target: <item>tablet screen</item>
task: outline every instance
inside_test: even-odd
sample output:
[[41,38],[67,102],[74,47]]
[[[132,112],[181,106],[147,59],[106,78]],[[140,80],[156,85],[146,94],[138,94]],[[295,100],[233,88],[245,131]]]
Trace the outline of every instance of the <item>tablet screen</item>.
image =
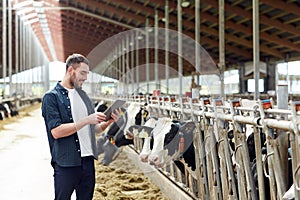
[[111,113],[115,111],[117,109],[121,107],[125,104],[126,101],[124,100],[116,100],[111,106],[104,111],[104,113],[106,116],[106,120],[112,119],[111,118]]

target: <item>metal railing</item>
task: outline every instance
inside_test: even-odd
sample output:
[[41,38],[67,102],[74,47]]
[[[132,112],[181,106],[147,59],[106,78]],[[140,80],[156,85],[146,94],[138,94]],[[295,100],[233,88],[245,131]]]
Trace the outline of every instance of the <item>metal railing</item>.
[[[159,97],[131,96],[133,97],[119,97],[131,102],[138,102],[142,104],[147,103],[150,111],[151,116],[160,117],[169,117],[181,121],[193,121],[197,124],[194,133],[194,139],[196,166],[196,171],[186,168],[186,172],[183,177],[173,164],[171,164],[163,170],[183,185],[186,190],[196,199],[281,199],[284,194],[289,188],[292,183],[295,187],[295,199],[299,199],[299,170],[300,166],[299,161],[300,150],[299,146],[300,140],[300,102],[290,102],[287,110],[281,109],[277,109],[272,100],[258,100],[256,101],[244,99],[225,101],[221,99],[211,99],[207,98],[199,99],[182,98],[178,99],[169,96]],[[253,145],[255,149],[255,160],[250,160],[249,155],[249,145]],[[254,143],[247,145],[247,139],[252,132],[254,136]],[[141,150],[141,144],[137,142],[136,147],[137,151]],[[266,139],[265,143],[261,143],[263,135]],[[267,151],[263,153],[262,144]],[[233,132],[233,136],[228,134]],[[230,147],[234,143],[234,148]],[[291,153],[289,157],[289,149]]]

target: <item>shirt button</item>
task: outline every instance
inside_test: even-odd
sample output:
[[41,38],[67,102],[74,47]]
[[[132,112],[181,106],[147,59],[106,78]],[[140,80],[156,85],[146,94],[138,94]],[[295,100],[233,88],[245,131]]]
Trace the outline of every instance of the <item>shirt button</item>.
[[78,152],[80,152],[80,149],[78,149]]
[[70,108],[70,106],[67,107]]
[[76,139],[75,142],[78,142],[78,139]]
[[72,120],[72,117],[70,117],[70,120]]

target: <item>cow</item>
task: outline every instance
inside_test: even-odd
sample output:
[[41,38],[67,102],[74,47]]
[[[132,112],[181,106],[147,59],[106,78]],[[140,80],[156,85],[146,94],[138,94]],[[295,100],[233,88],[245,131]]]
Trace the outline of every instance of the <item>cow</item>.
[[149,113],[146,108],[146,105],[142,107],[139,103],[133,102],[128,107],[121,116],[118,121],[114,122],[108,129],[106,133],[104,134],[97,140],[98,154],[104,153],[104,156],[101,162],[104,165],[109,165],[116,157],[118,155],[119,149],[122,146],[133,144],[133,140],[132,135],[126,135],[127,131],[129,127],[136,124],[140,125],[148,119]]
[[[141,161],[146,162],[158,168],[163,167],[166,163],[172,159],[174,160],[176,165],[180,168],[181,171],[185,171],[177,164],[182,165],[175,161],[182,157],[189,167],[191,167],[194,171],[196,167],[195,160],[195,154],[193,142],[193,131],[195,128],[195,122],[178,122],[166,117],[158,119],[154,128],[150,127],[148,129],[144,126],[141,126],[138,130],[140,131],[139,136],[141,138],[145,138],[142,151],[141,150],[140,157]],[[146,135],[145,132],[149,132]],[[153,141],[153,143],[150,142]]]
[[[252,132],[247,138],[247,145],[249,153],[250,162],[252,174],[254,178],[254,182],[256,187],[257,193],[258,191],[258,176],[256,158],[255,146],[254,137],[254,133]],[[292,183],[293,179],[292,174],[292,159],[290,153],[291,152],[287,152],[288,155],[287,166],[288,171],[287,172],[288,177],[287,178],[287,185],[292,187],[284,194],[283,199],[292,199],[293,194],[292,194],[294,190]],[[260,136],[261,144],[260,143],[261,149],[261,153],[264,159],[267,155],[267,149],[266,145],[267,141],[267,137],[265,133],[264,134],[262,128],[259,128],[258,131]],[[265,190],[265,196],[266,200],[271,198],[270,189],[270,183],[268,178],[263,173],[263,179]],[[268,159],[265,160],[265,165],[267,165],[268,161]]]
[[7,110],[1,102],[0,107],[0,120],[4,120],[4,119],[8,114]]
[[195,155],[193,141],[193,132],[195,128],[195,123],[190,121],[191,122],[186,122],[180,123],[182,122],[174,121],[169,118],[159,118],[156,124],[151,133],[153,138],[153,145],[152,150],[148,158],[148,163],[158,168],[163,167],[168,161],[172,159],[176,161],[180,158],[183,158],[187,165],[193,169],[194,171],[196,167],[195,160]]
[[95,105],[95,111],[98,112],[104,112],[108,107],[108,103],[104,101],[99,101],[101,102],[96,102]]
[[286,191],[282,198],[284,200],[296,199],[295,198],[295,185],[294,184],[288,189],[290,190]]
[[128,132],[136,137],[138,136],[138,137],[143,139],[143,147],[140,153],[140,158],[142,162],[147,162],[148,160],[148,156],[151,152],[151,150],[153,146],[153,138],[151,134],[152,131],[156,125],[158,119],[154,117],[152,117],[148,119],[143,126],[138,125],[134,125],[130,127],[129,126]]
[[6,101],[0,104],[0,120],[3,120],[5,118],[14,117],[12,116],[17,116],[19,114],[17,109],[14,104],[10,101]]

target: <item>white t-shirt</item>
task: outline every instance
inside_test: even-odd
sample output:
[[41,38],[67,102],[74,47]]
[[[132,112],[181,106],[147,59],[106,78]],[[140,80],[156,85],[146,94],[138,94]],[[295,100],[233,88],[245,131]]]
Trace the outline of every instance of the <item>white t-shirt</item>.
[[[75,123],[80,119],[84,118],[84,117],[88,116],[88,114],[86,106],[82,99],[79,95],[77,91],[74,89],[66,89],[69,91],[68,95],[70,99],[72,116]],[[91,141],[90,126],[88,125],[84,126],[84,127],[77,131],[78,136],[81,150],[81,157],[89,156],[93,156],[92,149]]]

